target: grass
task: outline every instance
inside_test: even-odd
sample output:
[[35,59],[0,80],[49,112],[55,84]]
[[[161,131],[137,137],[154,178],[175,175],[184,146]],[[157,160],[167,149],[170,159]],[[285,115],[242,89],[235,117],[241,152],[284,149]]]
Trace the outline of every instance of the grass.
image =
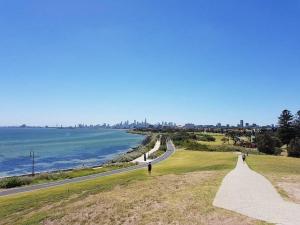
[[279,156],[259,155],[251,155],[251,156],[247,158],[247,162],[250,167],[254,170],[264,174],[276,174],[279,176],[286,174],[297,175],[295,174],[300,174],[300,159],[296,158],[284,157]]
[[[268,178],[277,189],[282,196],[284,198],[288,200],[293,201],[300,204],[300,197],[299,193],[300,183],[300,158],[293,158],[282,156],[258,155],[251,155],[247,158],[247,162],[250,168],[254,170]],[[295,189],[293,187],[296,185]]]
[[213,136],[215,139],[215,141],[198,141],[198,143],[207,145],[216,146],[223,145],[228,145],[228,143],[226,143],[224,144],[222,140],[221,139],[225,136],[221,134],[207,133],[209,135]]
[[8,178],[4,178],[0,180],[0,188],[10,188],[32,184],[38,184],[61,180],[74,178],[84,176],[101,173],[113,170],[127,167],[135,165],[135,163],[117,163],[113,164],[108,164],[98,168],[92,168],[76,169],[68,171],[55,172],[51,173],[44,173],[38,174],[34,177],[30,176],[12,177]]
[[[139,188],[152,187],[153,192],[149,193],[150,197],[156,198],[158,202],[167,204],[171,211],[151,211],[158,213],[167,212],[166,218],[170,219],[174,218],[180,221],[176,215],[184,215],[189,210],[190,200],[194,199],[192,212],[197,213],[203,219],[215,215],[222,218],[235,216],[239,222],[239,215],[218,209],[214,209],[211,205],[214,196],[222,179],[228,171],[234,168],[236,160],[236,155],[232,153],[200,152],[194,151],[185,151],[179,150],[171,158],[153,167],[153,172],[151,176],[148,175],[146,169],[110,176],[73,184],[5,197],[0,197],[0,224],[38,224],[44,221],[57,221],[61,224],[66,216],[71,215],[78,216],[86,208],[91,209],[100,202],[95,200],[102,199],[102,196],[108,195],[107,204],[112,203],[116,203],[102,212],[108,212],[111,210],[120,209],[114,213],[110,224],[121,224],[121,220],[117,223],[116,221],[129,213],[126,203],[129,200],[130,207],[134,207],[135,203],[134,198],[128,198],[128,196],[135,196],[138,205],[144,206],[148,204],[145,198],[139,197],[148,191],[139,191]],[[176,205],[185,200],[187,208],[183,208],[182,214],[177,214]],[[101,213],[95,216],[95,221],[101,221],[110,217]],[[143,215],[142,221],[150,221],[151,218],[156,217],[156,213],[152,214]],[[189,178],[193,173],[197,173],[196,177],[193,181],[195,185],[189,184]],[[169,183],[165,183],[165,186],[161,186],[169,176],[174,176]],[[207,173],[211,173],[208,179],[199,179]],[[156,192],[158,189],[162,191],[163,200],[159,197],[160,195]],[[72,224],[72,217],[68,217],[66,224]],[[188,183],[179,185],[183,178]],[[124,199],[115,197],[123,193]],[[136,210],[132,209],[132,213],[140,212],[138,208]],[[182,191],[179,194],[176,187]],[[168,196],[168,189],[172,190]],[[168,186],[175,183],[174,187]],[[84,207],[79,207],[82,203]],[[81,221],[82,224],[87,221]]]

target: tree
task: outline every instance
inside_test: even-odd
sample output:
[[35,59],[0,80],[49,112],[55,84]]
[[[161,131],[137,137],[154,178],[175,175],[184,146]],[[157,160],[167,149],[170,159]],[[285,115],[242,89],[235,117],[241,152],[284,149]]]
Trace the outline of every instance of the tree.
[[239,134],[238,136],[237,132],[233,131],[229,131],[226,135],[227,136],[233,140],[234,144],[235,146],[236,144],[239,139]]
[[264,153],[267,154],[276,154],[280,152],[279,149],[282,143],[281,142],[278,138],[273,136],[266,132],[265,133],[259,134],[258,134],[256,138],[257,146],[259,151]]
[[289,145],[288,150],[288,156],[293,157],[300,157],[300,139],[299,137],[295,137],[297,138],[292,139]]
[[283,110],[282,114],[280,115],[278,124],[279,124],[278,132],[278,136],[282,143],[288,145],[290,142],[295,136],[295,131],[293,125],[293,117],[292,113],[288,110]]
[[300,138],[300,110],[296,113],[295,117],[294,124],[296,136]]

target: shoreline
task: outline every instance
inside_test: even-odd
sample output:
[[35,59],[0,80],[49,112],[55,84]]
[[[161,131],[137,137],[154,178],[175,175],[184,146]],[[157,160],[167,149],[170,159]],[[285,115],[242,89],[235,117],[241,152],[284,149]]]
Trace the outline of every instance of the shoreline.
[[[140,135],[144,136],[144,138],[139,145],[130,148],[125,152],[116,154],[109,159],[108,159],[104,162],[93,166],[79,167],[75,167],[66,169],[56,170],[38,172],[37,171],[33,177],[31,173],[29,173],[20,175],[10,176],[6,176],[0,177],[0,182],[6,179],[10,179],[17,178],[15,179],[22,178],[30,178],[34,179],[36,177],[44,175],[54,175],[62,173],[67,173],[78,172],[86,170],[92,170],[101,169],[106,167],[120,166],[120,167],[124,166],[124,167],[136,165],[138,164],[130,161],[128,162],[114,161],[114,160],[119,157],[125,157],[129,154],[133,153],[138,152],[140,148],[146,147],[149,143],[144,144],[144,142],[149,136],[149,135],[141,133],[129,132],[130,130],[125,131],[132,134]],[[5,189],[10,189],[8,188],[2,188]]]

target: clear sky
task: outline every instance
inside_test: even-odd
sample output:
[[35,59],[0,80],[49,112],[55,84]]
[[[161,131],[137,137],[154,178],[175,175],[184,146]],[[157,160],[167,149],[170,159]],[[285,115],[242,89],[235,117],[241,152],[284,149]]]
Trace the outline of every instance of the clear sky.
[[87,1],[67,0],[42,1],[38,0],[0,0],[0,125],[30,124],[43,125],[114,122],[137,119],[142,120],[146,117],[150,122],[173,121],[182,124],[188,122],[200,124],[214,124],[218,122],[236,124],[243,118],[245,122],[264,124],[276,123],[278,116],[283,109],[287,108],[295,112],[300,109],[300,0],[283,1],[279,0],[152,0],[91,0]]

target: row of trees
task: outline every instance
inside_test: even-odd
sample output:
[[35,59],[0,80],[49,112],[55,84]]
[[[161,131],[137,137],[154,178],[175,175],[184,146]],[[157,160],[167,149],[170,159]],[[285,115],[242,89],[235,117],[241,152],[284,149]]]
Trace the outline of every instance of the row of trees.
[[297,112],[295,116],[288,110],[284,110],[280,116],[279,119],[279,127],[277,132],[279,137],[282,142],[282,143],[287,145],[288,155],[294,157],[300,157],[300,110]]
[[267,131],[261,131],[260,134],[256,135],[256,141],[258,150],[267,154],[281,154],[281,147],[286,144],[287,148],[288,156],[295,157],[300,157],[300,110],[294,116],[289,110],[285,110],[280,114],[278,125],[279,125],[277,130]]

